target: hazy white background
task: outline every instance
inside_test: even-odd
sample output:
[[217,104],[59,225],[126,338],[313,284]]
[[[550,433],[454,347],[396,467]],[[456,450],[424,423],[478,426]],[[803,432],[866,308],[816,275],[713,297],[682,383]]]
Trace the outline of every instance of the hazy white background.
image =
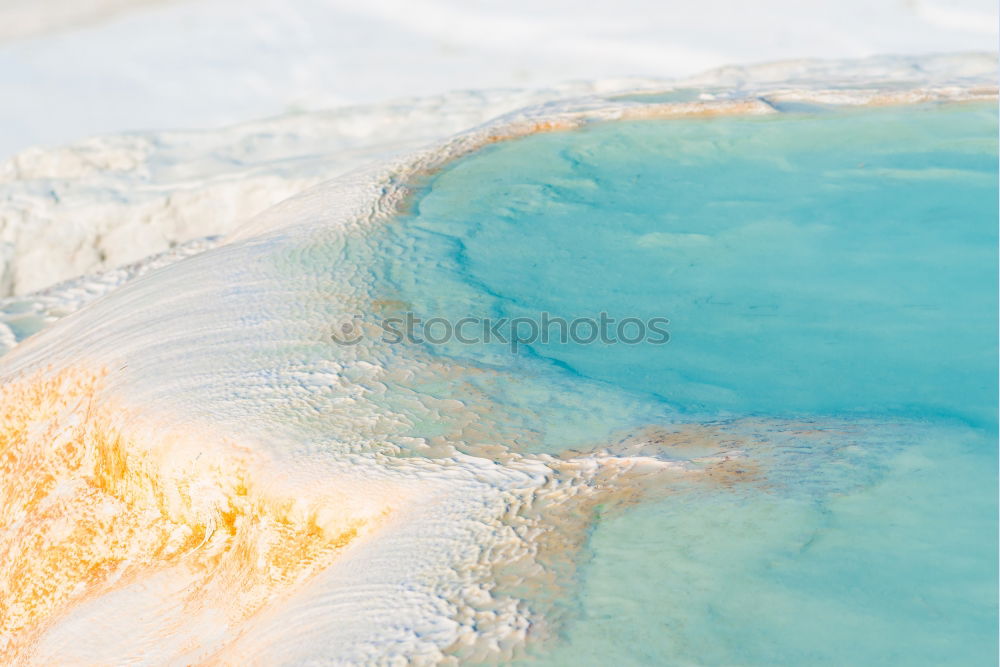
[[998,20],[995,0],[845,0],[825,2],[802,0],[615,0],[607,3],[568,0],[177,0],[0,0],[0,160],[30,145],[56,145],[93,134],[145,129],[210,127],[298,109],[310,110],[462,89],[544,86],[566,80],[629,76],[678,76],[725,64],[805,57],[847,57],[996,49]]

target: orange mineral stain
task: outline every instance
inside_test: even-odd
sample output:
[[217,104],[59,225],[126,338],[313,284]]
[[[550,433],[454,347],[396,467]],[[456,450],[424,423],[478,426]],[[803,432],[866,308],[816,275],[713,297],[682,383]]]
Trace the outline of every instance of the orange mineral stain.
[[345,547],[389,512],[387,506],[363,513],[338,515],[336,497],[285,497],[263,490],[254,475],[260,462],[233,443],[169,436],[158,442],[136,441],[120,424],[128,421],[102,398],[103,374],[72,369],[15,380],[0,388],[0,664],[26,660],[39,637],[77,603],[97,597],[147,575],[168,569],[185,575],[185,606],[218,609],[234,626],[326,565]]

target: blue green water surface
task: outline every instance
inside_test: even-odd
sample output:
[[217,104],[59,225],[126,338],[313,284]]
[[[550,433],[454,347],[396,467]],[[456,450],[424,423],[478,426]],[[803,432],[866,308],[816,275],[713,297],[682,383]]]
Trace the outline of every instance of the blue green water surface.
[[[405,250],[389,262],[385,275],[398,296],[424,316],[561,317],[669,318],[669,344],[532,343],[513,353],[502,345],[443,345],[433,353],[592,391],[628,398],[665,419],[698,420],[746,417],[857,421],[866,425],[851,444],[866,455],[849,461],[817,452],[812,464],[788,468],[781,491],[712,496],[682,504],[666,499],[597,524],[563,641],[536,659],[554,664],[705,664],[720,665],[997,664],[997,112],[993,105],[946,105],[740,118],[614,122],[498,144],[457,162],[433,178],[395,234],[405,237]],[[539,419],[538,430],[557,432],[574,420],[555,405]],[[606,421],[608,430],[636,426],[635,413],[624,411]]]

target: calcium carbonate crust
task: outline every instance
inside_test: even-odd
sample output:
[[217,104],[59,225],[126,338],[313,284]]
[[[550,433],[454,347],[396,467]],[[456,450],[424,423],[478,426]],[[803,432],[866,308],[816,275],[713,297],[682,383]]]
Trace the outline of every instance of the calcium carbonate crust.
[[[337,317],[371,310],[381,296],[365,278],[364,251],[377,252],[374,231],[407,209],[424,178],[484,145],[541,132],[569,130],[587,123],[646,118],[781,113],[785,105],[881,105],[997,99],[992,57],[966,56],[919,60],[892,58],[850,63],[795,63],[719,71],[696,79],[546,103],[516,111],[415,153],[349,174],[286,200],[216,241],[107,278],[93,301],[68,287],[4,303],[8,323],[13,310],[29,313],[46,328],[18,345],[3,359],[5,475],[22,477],[34,500],[13,497],[0,544],[1,571],[19,574],[0,598],[20,600],[0,634],[0,656],[26,663],[115,662],[125,656],[146,662],[186,664],[203,661],[268,664],[431,663],[518,658],[555,640],[570,611],[576,563],[599,507],[619,509],[652,496],[762,487],[781,438],[830,438],[811,424],[752,421],[653,427],[554,455],[526,453],[517,410],[471,393],[460,401],[419,391],[486,371],[370,340],[353,347],[332,347],[322,334]],[[36,554],[65,553],[88,567],[53,567]],[[441,425],[440,437],[411,437],[412,425],[430,420]],[[356,257],[343,254],[348,239],[363,251]],[[842,434],[862,426],[841,424]]]

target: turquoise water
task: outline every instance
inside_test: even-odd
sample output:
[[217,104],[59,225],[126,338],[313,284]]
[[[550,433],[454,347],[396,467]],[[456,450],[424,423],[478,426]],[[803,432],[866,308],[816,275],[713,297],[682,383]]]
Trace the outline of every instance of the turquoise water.
[[[441,174],[420,202],[416,225],[432,234],[451,233],[462,279],[497,297],[491,306],[502,315],[536,317],[541,310],[563,316],[667,317],[672,338],[668,345],[534,345],[534,351],[585,376],[656,396],[682,410],[773,414],[861,412],[953,415],[992,424],[996,406],[996,115],[991,109],[956,109],[945,111],[927,109],[756,119],[652,121],[595,126],[576,133],[538,135],[483,151]],[[447,305],[456,315],[464,304]]]
[[996,663],[996,459],[975,450],[993,443],[974,434],[941,429],[929,443],[916,434],[903,451],[872,457],[880,469],[871,481],[847,492],[820,497],[785,492],[749,497],[719,495],[702,501],[641,506],[598,526],[591,541],[592,557],[580,580],[580,619],[570,625],[563,644],[540,660],[547,664],[824,665],[988,665]]
[[997,655],[997,114],[994,106],[953,105],[754,117],[606,123],[494,145],[456,163],[433,178],[401,224],[388,231],[394,251],[379,272],[387,293],[423,317],[561,317],[668,318],[670,341],[664,344],[540,343],[427,345],[431,355],[504,371],[524,380],[515,386],[477,387],[518,412],[552,449],[650,423],[744,418],[807,420],[818,425],[856,423],[857,431],[801,443],[782,435],[769,462],[772,487],[660,501],[599,522],[589,543],[562,641],[539,652],[535,659],[553,664],[996,664]]

